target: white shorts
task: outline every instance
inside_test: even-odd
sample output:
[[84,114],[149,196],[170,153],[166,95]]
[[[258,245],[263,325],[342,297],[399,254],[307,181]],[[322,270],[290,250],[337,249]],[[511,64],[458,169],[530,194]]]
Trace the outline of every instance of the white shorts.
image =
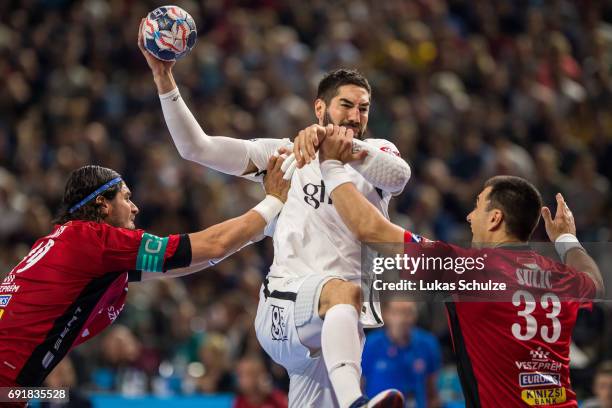
[[[338,407],[337,403],[320,350],[320,335],[323,322],[318,313],[319,299],[323,285],[331,279],[344,279],[337,276],[314,274],[303,277],[293,278],[267,278],[260,292],[260,298],[255,323],[255,329],[260,345],[275,362],[283,366],[288,372],[290,383],[288,399],[290,408],[313,407]],[[310,348],[316,352],[311,356]],[[311,347],[306,347],[300,339]]]

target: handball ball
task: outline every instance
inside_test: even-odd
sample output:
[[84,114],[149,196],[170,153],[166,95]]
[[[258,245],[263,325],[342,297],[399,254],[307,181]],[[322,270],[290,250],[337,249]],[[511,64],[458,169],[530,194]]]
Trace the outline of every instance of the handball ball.
[[195,44],[197,35],[196,26],[192,17],[184,10],[177,6],[170,5],[159,7],[149,13],[145,19],[142,29],[144,40],[144,45],[147,50],[158,59],[166,61],[174,61],[183,57],[188,54]]

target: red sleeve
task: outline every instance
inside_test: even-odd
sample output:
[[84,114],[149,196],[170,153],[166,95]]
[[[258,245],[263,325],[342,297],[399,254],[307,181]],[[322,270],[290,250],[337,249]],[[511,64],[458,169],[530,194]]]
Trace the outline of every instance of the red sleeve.
[[155,272],[161,272],[165,270],[164,266],[168,258],[172,257],[176,251],[180,239],[180,235],[171,235],[167,237],[158,237],[141,230],[135,230],[113,227],[107,224],[100,224],[99,236],[102,246],[102,265],[106,271],[129,270],[135,270]]

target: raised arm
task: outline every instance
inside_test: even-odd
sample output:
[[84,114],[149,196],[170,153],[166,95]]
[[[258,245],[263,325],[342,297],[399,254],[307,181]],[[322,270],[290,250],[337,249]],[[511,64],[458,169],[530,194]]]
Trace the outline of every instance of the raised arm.
[[562,196],[559,192],[556,196],[557,204],[557,211],[553,220],[549,207],[542,207],[542,214],[545,224],[546,231],[551,241],[555,243],[555,247],[561,258],[562,262],[578,271],[585,273],[593,280],[597,292],[596,296],[604,295],[605,289],[602,275],[597,265],[593,259],[586,251],[579,242],[576,236],[576,229],[573,215]]
[[139,30],[138,45],[150,68],[159,94],[163,115],[174,143],[180,155],[186,159],[224,173],[238,176],[251,174],[266,168],[268,158],[280,147],[288,144],[287,140],[273,139],[261,139],[256,142],[220,136],[210,136],[205,133],[181,97],[172,73],[172,69],[175,63],[158,60],[145,49],[141,30]]

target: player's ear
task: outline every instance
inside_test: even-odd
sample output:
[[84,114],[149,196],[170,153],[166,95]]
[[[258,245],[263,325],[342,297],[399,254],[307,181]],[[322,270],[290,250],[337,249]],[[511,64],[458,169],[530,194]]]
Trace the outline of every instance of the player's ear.
[[324,123],[325,112],[326,108],[326,104],[324,100],[320,98],[317,98],[314,103],[315,113],[316,116],[320,125]]
[[110,211],[110,202],[106,198],[102,196],[98,196],[95,201],[98,206],[99,206],[101,213],[102,216],[105,217],[109,215]]
[[494,209],[490,212],[489,217],[489,230],[491,231],[496,230],[501,227],[504,220],[504,216],[502,211],[498,209]]

